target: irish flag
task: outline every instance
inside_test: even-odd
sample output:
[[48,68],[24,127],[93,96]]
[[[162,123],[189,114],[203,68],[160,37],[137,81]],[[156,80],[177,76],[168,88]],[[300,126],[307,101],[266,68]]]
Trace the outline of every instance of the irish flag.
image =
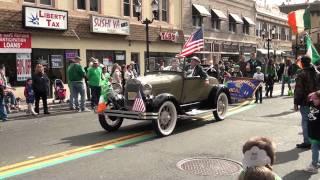
[[307,51],[306,56],[309,56],[311,58],[312,62],[312,64],[318,64],[320,61],[320,56],[313,44],[311,39],[309,35],[306,35],[305,42],[306,40],[306,49]]
[[292,29],[293,33],[297,34],[302,32],[306,29],[310,29],[311,27],[311,17],[309,8],[305,9],[303,9],[291,12],[288,15],[288,24]]

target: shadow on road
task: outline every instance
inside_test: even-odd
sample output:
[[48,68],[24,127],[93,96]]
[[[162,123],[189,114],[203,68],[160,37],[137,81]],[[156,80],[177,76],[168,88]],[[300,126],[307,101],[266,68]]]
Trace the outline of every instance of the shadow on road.
[[117,138],[118,138],[132,134],[141,132],[151,130],[152,128],[151,124],[147,122],[143,122],[135,124],[134,124],[122,127],[118,131],[114,132],[108,132],[103,130],[95,132],[74,136],[66,137],[60,140],[63,142],[58,143],[54,144],[68,144],[71,146],[86,146],[98,143],[103,142]]
[[270,118],[275,117],[285,116],[290,114],[297,113],[294,111],[285,111],[277,114],[273,114],[264,116],[261,117],[272,117]]
[[[94,144],[99,143],[129,135],[146,131],[152,131],[153,129],[151,121],[145,121],[137,123],[121,127],[118,131],[112,132],[108,132],[104,131],[104,130],[80,135],[68,137],[61,139],[62,142],[54,144],[68,144],[71,146],[86,146]],[[198,128],[207,124],[213,123],[218,121],[209,121],[195,120],[186,119],[178,121],[177,126],[173,134],[177,134],[185,132],[192,129]],[[155,139],[150,139],[153,140]]]
[[282,179],[285,180],[309,180],[310,178],[313,174],[311,173],[306,172],[302,170],[296,170],[292,172],[291,172],[283,177]]
[[276,160],[275,164],[281,164],[286,163],[292,161],[298,160],[299,158],[299,153],[301,153],[305,151],[306,151],[308,150],[303,150],[295,148],[293,149],[292,149],[288,151],[280,152],[276,152]]

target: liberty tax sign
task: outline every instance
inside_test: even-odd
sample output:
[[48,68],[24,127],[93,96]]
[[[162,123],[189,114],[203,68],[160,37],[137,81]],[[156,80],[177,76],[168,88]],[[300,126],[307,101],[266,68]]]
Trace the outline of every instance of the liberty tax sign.
[[24,14],[23,12],[24,25],[25,27],[38,28],[50,29],[57,30],[67,30],[68,28],[68,12],[66,11],[55,10],[40,8],[25,6],[24,7]]
[[92,15],[91,18],[91,32],[98,33],[116,34],[123,35],[129,35],[130,31],[129,22],[128,20],[115,18],[109,17],[105,17]]

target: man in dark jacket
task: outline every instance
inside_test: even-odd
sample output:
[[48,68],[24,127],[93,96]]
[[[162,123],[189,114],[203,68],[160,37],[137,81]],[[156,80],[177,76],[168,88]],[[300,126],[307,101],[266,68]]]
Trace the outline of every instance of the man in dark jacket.
[[247,63],[246,68],[247,76],[249,77],[253,77],[254,73],[256,72],[256,68],[259,66],[262,67],[262,63],[258,60],[257,59],[256,54],[255,52],[251,54],[251,58]]
[[190,59],[192,60],[190,64],[187,68],[186,70],[187,72],[187,77],[193,77],[200,76],[202,79],[206,79],[208,82],[208,74],[205,72],[200,64],[201,62],[199,58],[195,56]]
[[301,61],[303,68],[299,73],[296,79],[296,83],[294,95],[294,108],[297,112],[298,111],[300,107],[300,111],[302,118],[303,143],[299,144],[297,144],[297,148],[310,148],[311,146],[309,141],[308,132],[308,115],[310,112],[310,103],[308,99],[308,95],[313,92],[319,90],[319,83],[320,83],[318,74],[314,67],[311,64],[311,60],[309,57],[305,56],[301,58]]
[[285,95],[284,94],[285,84],[288,84],[289,91],[288,95],[290,95],[291,89],[291,80],[293,76],[293,68],[292,63],[290,59],[286,59],[285,62],[285,64],[280,64],[279,74],[278,72],[279,76],[280,74],[279,78],[281,78],[282,83],[281,92],[281,96]]

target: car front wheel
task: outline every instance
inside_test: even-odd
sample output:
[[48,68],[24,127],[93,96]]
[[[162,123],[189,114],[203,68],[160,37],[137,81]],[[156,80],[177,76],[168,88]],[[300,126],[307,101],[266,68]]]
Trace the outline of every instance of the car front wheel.
[[99,120],[100,124],[105,130],[110,132],[118,130],[122,124],[123,120],[123,118],[113,117],[106,116],[105,114],[99,114],[98,117],[99,115]]
[[221,92],[220,92],[217,97],[215,102],[215,106],[216,110],[213,113],[214,116],[216,120],[220,121],[225,119],[227,113],[228,107],[228,98],[226,94],[227,93]]
[[177,117],[178,117],[176,108],[173,102],[169,101],[167,101],[163,103],[158,110],[158,118],[155,120],[153,120],[153,125],[156,133],[161,137],[170,135],[174,130],[177,122]]

